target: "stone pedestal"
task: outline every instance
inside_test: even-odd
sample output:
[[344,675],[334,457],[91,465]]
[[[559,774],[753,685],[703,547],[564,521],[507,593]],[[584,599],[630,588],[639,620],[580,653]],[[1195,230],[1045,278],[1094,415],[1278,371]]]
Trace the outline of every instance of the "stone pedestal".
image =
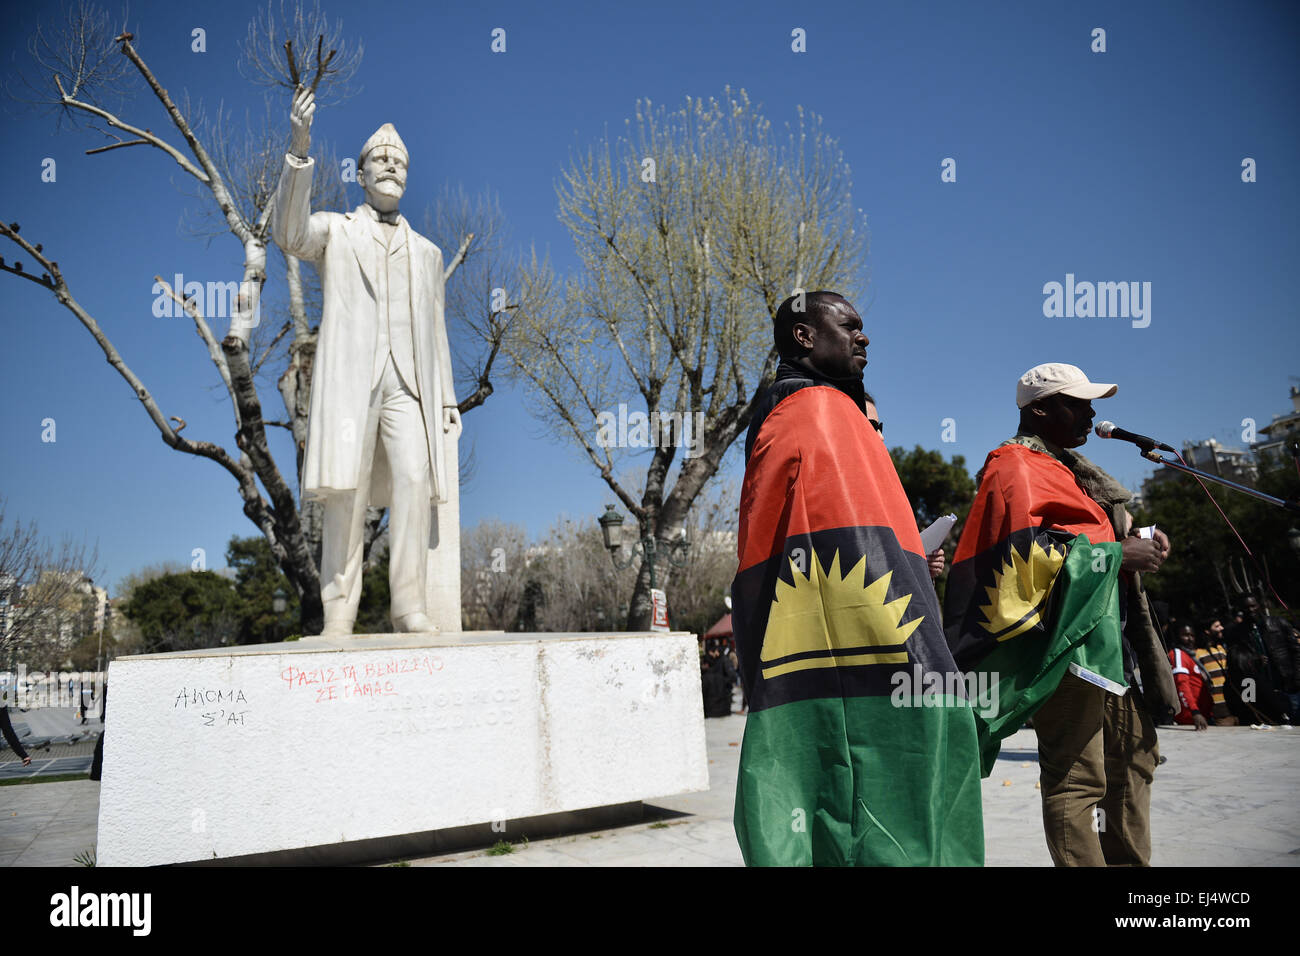
[[297,642],[117,659],[111,666],[97,850],[101,866],[154,865],[278,852],[489,823],[508,840],[510,821],[709,788],[696,639],[691,634],[478,634],[382,635],[333,641],[313,637]]

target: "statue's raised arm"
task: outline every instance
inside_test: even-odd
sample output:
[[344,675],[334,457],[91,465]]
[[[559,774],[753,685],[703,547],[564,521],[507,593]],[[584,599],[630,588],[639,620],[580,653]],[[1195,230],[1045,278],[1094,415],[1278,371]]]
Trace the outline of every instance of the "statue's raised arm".
[[292,131],[290,152],[301,160],[307,159],[310,147],[310,128],[315,109],[314,93],[309,88],[299,87],[295,94],[290,113]]
[[300,87],[295,93],[290,112],[291,134],[290,149],[287,155],[277,190],[271,224],[273,239],[284,253],[314,263],[322,257],[328,236],[328,218],[320,215],[313,216],[310,207],[311,187],[314,163],[309,157],[311,124],[315,109],[314,93],[309,89]]

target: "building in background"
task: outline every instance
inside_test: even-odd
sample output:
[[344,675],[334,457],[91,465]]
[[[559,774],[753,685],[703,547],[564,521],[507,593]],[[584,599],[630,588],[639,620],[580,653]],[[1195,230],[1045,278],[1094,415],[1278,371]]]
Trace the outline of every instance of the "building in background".
[[1264,436],[1252,445],[1252,450],[1261,468],[1277,467],[1286,464],[1291,455],[1286,446],[1291,439],[1300,439],[1300,387],[1293,385],[1290,389],[1292,409],[1285,413],[1275,416],[1270,424],[1258,429],[1259,435]]
[[16,601],[18,588],[16,578],[12,575],[0,574],[0,642],[8,637],[12,626],[13,606]]
[[[1260,472],[1289,465],[1292,453],[1288,448],[1288,442],[1300,440],[1300,387],[1292,385],[1290,389],[1291,410],[1274,416],[1270,423],[1256,430],[1258,438],[1246,449],[1225,446],[1214,438],[1183,442],[1183,458],[1190,467],[1252,488],[1256,485]],[[1180,480],[1179,472],[1161,467],[1142,483],[1142,496],[1146,496],[1152,488],[1168,481]]]
[[29,665],[42,670],[67,666],[73,648],[89,635],[102,634],[109,615],[107,590],[96,586],[91,578],[82,571],[39,570],[34,581],[24,584],[11,575],[0,576],[0,637],[7,647],[9,658],[25,660]]
[[[1212,437],[1199,441],[1184,441],[1182,456],[1188,466],[1209,474],[1253,488],[1258,478],[1258,469],[1250,450],[1225,446]],[[1142,483],[1142,496],[1148,496],[1152,488],[1166,481],[1185,480],[1181,474],[1173,469],[1161,467]]]
[[1249,450],[1224,446],[1215,439],[1211,438],[1199,442],[1183,443],[1183,458],[1191,467],[1253,488],[1258,478],[1258,470]]
[[89,617],[89,632],[98,635],[102,635],[108,618],[108,596],[106,588],[96,586],[91,578],[83,576],[82,592],[87,598],[87,613]]

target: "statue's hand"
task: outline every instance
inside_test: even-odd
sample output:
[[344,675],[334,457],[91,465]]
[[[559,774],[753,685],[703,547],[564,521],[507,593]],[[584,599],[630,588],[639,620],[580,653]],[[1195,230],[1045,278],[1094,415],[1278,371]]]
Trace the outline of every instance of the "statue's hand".
[[444,421],[443,423],[444,433],[450,433],[455,428],[455,436],[458,440],[463,430],[460,413],[457,407],[453,406],[444,407]]
[[307,158],[310,146],[310,128],[315,109],[314,94],[309,88],[299,87],[295,94],[291,110],[290,119],[292,128],[291,145],[291,152],[300,158]]

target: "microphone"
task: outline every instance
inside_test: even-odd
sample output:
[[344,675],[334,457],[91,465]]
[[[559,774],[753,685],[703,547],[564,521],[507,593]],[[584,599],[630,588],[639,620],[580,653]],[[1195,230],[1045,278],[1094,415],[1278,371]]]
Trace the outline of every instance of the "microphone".
[[1157,449],[1177,454],[1176,450],[1170,446],[1155,439],[1128,431],[1118,427],[1109,421],[1103,421],[1095,427],[1094,431],[1097,436],[1103,438],[1113,438],[1128,441],[1138,446],[1145,452]]

